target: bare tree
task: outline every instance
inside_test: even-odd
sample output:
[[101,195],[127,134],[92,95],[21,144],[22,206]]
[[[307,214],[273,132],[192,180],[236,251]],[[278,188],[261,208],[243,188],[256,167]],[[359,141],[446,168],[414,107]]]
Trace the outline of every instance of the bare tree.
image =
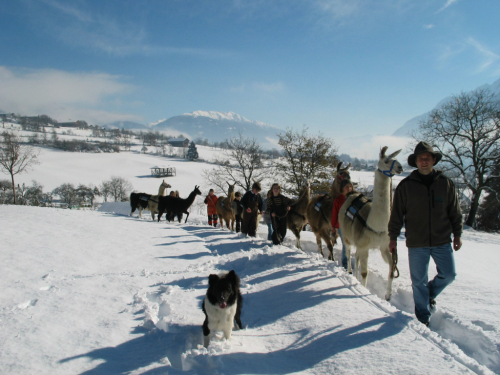
[[16,197],[14,177],[15,175],[26,171],[34,165],[39,164],[38,159],[38,151],[33,147],[29,145],[22,145],[19,137],[12,133],[4,132],[2,134],[3,138],[3,142],[0,146],[0,166],[3,171],[10,174],[12,183],[14,203],[17,204]]
[[133,190],[132,184],[127,180],[121,177],[115,177],[113,176],[109,182],[110,191],[110,195],[113,197],[116,202],[120,202],[127,201],[129,197],[129,193]]
[[449,171],[451,176],[456,176],[459,183],[463,183],[471,192],[470,210],[465,224],[473,227],[479,205],[481,194],[498,177],[492,173],[497,165],[500,154],[500,103],[494,100],[494,95],[489,91],[481,89],[467,93],[463,93],[431,112],[429,118],[420,124],[418,131],[411,135],[417,141],[426,141],[444,155],[440,164],[443,171]]
[[250,189],[254,181],[261,181],[268,173],[268,168],[265,167],[262,160],[262,150],[255,138],[244,138],[241,132],[239,136],[225,141],[225,147],[223,151],[224,158],[218,161],[219,166],[211,170],[204,170],[203,173],[205,178],[213,185],[226,193],[228,186],[226,182],[233,183],[242,188],[246,191]]
[[[306,133],[308,129],[305,125],[300,133],[289,129],[284,133],[278,134],[279,140],[279,144],[283,149],[283,158],[277,159],[275,163],[277,171],[282,175],[285,181],[284,188],[292,193],[297,194],[301,190],[304,180],[307,179],[311,182],[313,190],[329,190],[329,184],[334,172],[334,166],[338,165],[338,160],[335,155],[337,151],[331,139],[320,135],[315,137]],[[328,186],[323,186],[325,181],[328,181]]]

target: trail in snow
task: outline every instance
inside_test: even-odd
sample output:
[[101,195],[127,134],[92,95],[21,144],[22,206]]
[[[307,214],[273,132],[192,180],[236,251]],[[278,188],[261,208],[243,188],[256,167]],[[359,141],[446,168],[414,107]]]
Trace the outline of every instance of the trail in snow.
[[[386,281],[379,273],[371,272],[368,290],[373,294],[368,294],[358,281],[335,264],[322,259],[315,251],[317,244],[303,241],[309,261],[300,258],[304,253],[298,251],[293,245],[289,248],[282,246],[283,254],[273,257],[273,264],[269,264],[269,257],[264,254],[270,245],[259,239],[249,239],[240,234],[235,236],[237,240],[229,243],[217,240],[217,236],[228,237],[232,232],[205,227],[187,225],[182,228],[187,232],[184,240],[202,241],[212,254],[212,259],[190,267],[190,271],[200,272],[203,276],[194,279],[177,281],[172,285],[160,285],[157,292],[135,297],[136,308],[144,311],[144,319],[143,328],[148,329],[157,328],[165,332],[175,333],[178,328],[170,323],[179,320],[168,303],[169,296],[179,288],[205,290],[206,271],[214,267],[223,270],[235,269],[242,279],[242,289],[247,293],[252,293],[253,283],[248,282],[248,271],[266,279],[266,270],[272,267],[282,267],[283,271],[281,277],[285,277],[298,268],[304,268],[309,263],[321,263],[324,269],[321,275],[337,278],[356,295],[361,297],[365,302],[372,305],[386,313],[396,320],[399,325],[407,327],[474,372],[479,374],[500,373],[500,355],[497,346],[484,335],[483,331],[472,324],[467,324],[443,310],[437,311],[433,316],[430,330],[417,322],[413,317],[413,305],[407,302],[413,298],[406,290],[394,290],[390,304],[383,299]],[[184,330],[178,339],[180,346],[185,349],[167,355],[171,365],[184,371],[203,368],[218,369],[223,368],[223,357],[212,355],[223,353],[230,348],[230,344],[221,338],[211,344],[207,350],[200,345],[198,326],[193,328],[187,334]],[[266,323],[265,317],[260,316],[261,321],[251,321],[252,328]],[[295,291],[301,287],[288,284],[286,289]],[[234,251],[235,247],[249,257],[241,257]],[[289,235],[287,245],[295,242]],[[335,248],[337,259],[341,252]],[[287,315],[285,305],[283,315]],[[194,260],[197,256],[189,256]],[[188,340],[182,340],[183,335]]]

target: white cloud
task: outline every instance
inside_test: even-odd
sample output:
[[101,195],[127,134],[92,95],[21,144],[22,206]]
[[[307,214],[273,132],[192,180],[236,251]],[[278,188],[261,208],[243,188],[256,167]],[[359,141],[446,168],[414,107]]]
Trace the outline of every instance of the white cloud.
[[51,69],[10,69],[0,65],[0,108],[6,111],[29,115],[46,114],[60,121],[74,120],[81,119],[92,123],[119,120],[140,120],[137,116],[109,112],[101,109],[103,103],[108,103],[131,92],[135,88],[131,85],[120,81],[124,78],[103,73],[93,72],[74,73]]
[[471,37],[469,37],[466,41],[467,44],[473,48],[480,58],[480,63],[477,69],[478,72],[481,72],[487,69],[492,67],[500,58],[500,56],[489,49],[488,47]]
[[261,95],[273,95],[281,93],[285,91],[285,85],[281,82],[274,82],[270,83],[262,82],[253,82],[249,84],[242,84],[239,86],[231,87],[230,90],[232,92],[244,94],[247,93]]
[[458,1],[459,0],[447,0],[446,4],[437,11],[436,13],[440,13],[441,12],[450,6]]
[[409,153],[406,146],[410,143],[410,138],[390,136],[384,136],[378,135],[376,136],[371,135],[352,137],[343,139],[342,141],[338,143],[338,154],[346,153],[352,157],[369,160],[377,159],[381,148],[388,145],[388,152],[392,153],[402,148],[401,156],[397,159],[406,162],[407,153]]

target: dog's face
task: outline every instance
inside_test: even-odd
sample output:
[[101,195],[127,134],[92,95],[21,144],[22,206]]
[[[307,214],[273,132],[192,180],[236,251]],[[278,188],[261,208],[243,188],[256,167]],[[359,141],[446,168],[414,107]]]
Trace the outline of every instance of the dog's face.
[[239,279],[234,270],[222,277],[218,275],[212,274],[209,277],[209,287],[207,293],[207,297],[209,301],[212,305],[218,306],[222,309],[224,309],[229,305],[233,305],[236,301],[239,290]]

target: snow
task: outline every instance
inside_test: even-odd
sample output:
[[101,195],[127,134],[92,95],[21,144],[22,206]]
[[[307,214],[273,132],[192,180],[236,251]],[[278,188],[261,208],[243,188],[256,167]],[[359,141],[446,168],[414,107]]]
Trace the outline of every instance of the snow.
[[[260,225],[257,239],[206,225],[203,197],[197,197],[187,223],[153,222],[148,214],[130,217],[128,203],[108,202],[97,211],[13,206],[0,206],[0,225],[2,235],[0,292],[0,374],[324,374],[487,374],[500,373],[500,297],[498,291],[500,256],[500,236],[466,229],[462,249],[455,253],[458,277],[437,299],[438,308],[428,329],[415,319],[404,238],[398,240],[400,277],[394,281],[391,302],[383,300],[388,269],[377,250],[370,253],[367,289],[342,268],[318,254],[314,235],[303,231],[303,251],[296,249],[294,236],[289,232],[283,246],[273,246],[267,239],[267,227]],[[133,153],[105,154],[75,154],[44,150],[41,164],[22,178],[40,181],[47,189],[67,182],[96,184],[114,175],[126,177],[138,189],[156,192],[161,181],[147,176],[150,166],[161,163],[156,156]],[[239,274],[244,301],[242,320],[245,329],[233,332],[232,339],[227,341],[220,335],[206,348],[201,347],[203,315],[200,306],[207,287],[208,274],[232,270]],[[203,184],[202,170],[213,167],[209,164],[169,159],[168,163],[177,168],[177,176],[166,179],[184,197],[198,184],[205,195],[209,187]],[[351,176],[368,186],[373,179],[373,172],[356,172]],[[336,259],[340,258],[340,243],[333,251]],[[430,276],[436,274],[431,261]]]

